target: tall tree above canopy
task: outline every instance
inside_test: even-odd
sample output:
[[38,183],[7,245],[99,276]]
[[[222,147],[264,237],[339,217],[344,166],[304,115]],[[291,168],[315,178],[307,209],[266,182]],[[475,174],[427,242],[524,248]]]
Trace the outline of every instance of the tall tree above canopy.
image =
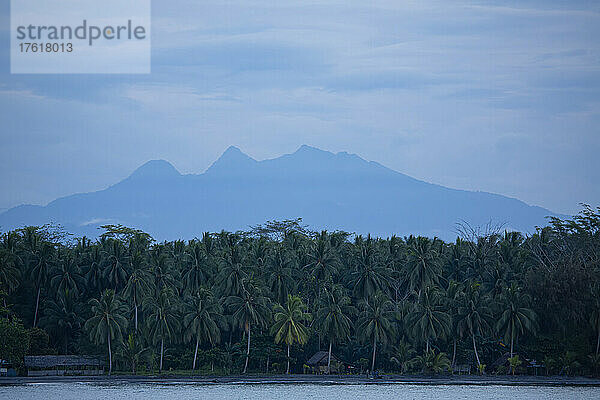
[[141,230],[124,226],[120,224],[112,225],[110,224],[101,226],[99,227],[105,231],[100,235],[100,239],[115,239],[120,242],[125,243],[130,243],[131,241],[135,241],[141,246],[145,247],[154,241],[154,240],[150,234],[146,233]]

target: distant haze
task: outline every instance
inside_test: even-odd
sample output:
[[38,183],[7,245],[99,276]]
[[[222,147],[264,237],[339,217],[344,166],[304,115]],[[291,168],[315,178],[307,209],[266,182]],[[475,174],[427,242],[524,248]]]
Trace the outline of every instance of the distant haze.
[[453,240],[456,236],[456,223],[465,222],[475,227],[489,223],[502,224],[506,229],[529,232],[546,223],[545,217],[554,214],[548,210],[528,205],[518,200],[494,194],[450,189],[420,181],[387,168],[376,162],[369,162],[356,155],[342,152],[336,154],[303,145],[296,152],[268,160],[256,161],[236,147],[229,147],[204,174],[181,175],[171,164],[163,160],[148,161],[127,178],[104,190],[60,198],[44,206],[19,206],[0,215],[0,226],[10,229],[25,225],[40,225],[50,222],[62,224],[70,233],[95,237],[101,232],[96,228],[104,224],[120,224],[145,230],[158,240],[189,239],[200,236],[204,231],[243,230],[268,220],[301,218],[312,229],[345,230],[351,232],[381,236],[419,234]]

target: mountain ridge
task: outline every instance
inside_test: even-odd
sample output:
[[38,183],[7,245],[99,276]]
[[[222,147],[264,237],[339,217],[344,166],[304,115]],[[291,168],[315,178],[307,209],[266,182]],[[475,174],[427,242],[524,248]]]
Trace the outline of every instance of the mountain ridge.
[[475,226],[482,225],[491,220],[507,224],[507,228],[529,232],[546,223],[546,216],[558,215],[541,207],[528,205],[520,200],[497,194],[449,188],[419,180],[391,169],[375,161],[368,161],[355,154],[344,152],[335,153],[304,145],[294,152],[270,159],[257,161],[234,146],[230,147],[201,174],[182,174],[166,160],[149,160],[124,179],[102,190],[60,197],[44,206],[21,205],[0,213],[0,228],[11,229],[25,225],[42,225],[49,222],[59,223],[74,234],[96,237],[102,224],[117,223],[145,230],[159,240],[167,239],[192,238],[205,231],[238,230],[270,220],[302,217],[313,229],[341,229],[362,234],[370,233],[379,236],[419,234],[453,240],[456,223],[465,221]]

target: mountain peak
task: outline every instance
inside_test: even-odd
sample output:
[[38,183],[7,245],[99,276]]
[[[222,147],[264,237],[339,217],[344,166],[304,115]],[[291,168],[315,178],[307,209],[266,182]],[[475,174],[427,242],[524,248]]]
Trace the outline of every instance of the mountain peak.
[[150,160],[138,168],[131,174],[129,178],[140,179],[146,179],[150,178],[155,179],[161,179],[180,176],[180,174],[174,166],[167,161],[163,160]]
[[207,170],[207,172],[215,173],[216,172],[225,172],[236,171],[253,165],[257,163],[257,161],[245,154],[237,146],[229,146],[225,151]]
[[221,157],[228,156],[245,155],[237,146],[231,145],[225,150]]
[[303,144],[292,154],[333,154],[329,152],[309,145]]

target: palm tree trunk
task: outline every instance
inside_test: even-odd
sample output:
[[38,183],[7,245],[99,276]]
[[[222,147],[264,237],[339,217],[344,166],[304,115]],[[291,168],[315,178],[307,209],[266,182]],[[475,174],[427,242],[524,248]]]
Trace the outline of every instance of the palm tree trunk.
[[199,343],[199,338],[197,338],[195,349],[193,363],[193,370],[197,369],[196,368],[196,363],[198,351]]
[[287,367],[286,374],[289,374],[290,368],[290,346],[288,343],[287,348]]
[[269,365],[270,359],[270,355],[271,354],[267,355],[266,366],[266,372],[268,375],[269,371]]
[[109,361],[109,371],[108,375],[110,376],[112,372],[112,360],[111,341],[110,328],[109,326],[107,334],[108,342],[107,340],[108,345]]
[[251,334],[250,325],[248,325],[248,331],[247,346],[247,350],[245,364],[243,372],[244,375],[247,371],[248,364],[250,351],[250,343],[251,337],[250,339]]
[[38,315],[39,303],[40,296],[41,286],[38,287],[37,295],[35,312],[34,319],[33,327],[36,327],[37,325],[37,319]]
[[159,370],[159,374],[162,373],[163,366],[163,362],[164,346],[164,339],[161,339],[161,350],[160,359]]
[[600,348],[600,328],[599,326],[598,333],[596,349],[596,356],[598,356]]
[[513,357],[513,353],[514,331],[514,324],[511,320],[511,340],[510,355],[511,359]]
[[427,338],[426,343],[426,354],[430,353],[429,352],[429,338]]
[[137,334],[138,328],[138,308],[137,301],[134,302],[135,312],[135,331]]
[[374,370],[375,365],[376,349],[376,337],[374,337],[373,345],[372,358],[372,365],[371,372],[375,371]]
[[328,359],[327,370],[327,374],[330,374],[331,354],[332,356],[332,341],[330,340],[329,346]]
[[481,365],[477,350],[475,339],[475,336],[473,332],[472,337],[473,346],[476,358],[478,367]]
[[453,351],[452,366],[455,366],[456,352],[457,346],[457,342],[456,338],[454,338],[453,343]]

